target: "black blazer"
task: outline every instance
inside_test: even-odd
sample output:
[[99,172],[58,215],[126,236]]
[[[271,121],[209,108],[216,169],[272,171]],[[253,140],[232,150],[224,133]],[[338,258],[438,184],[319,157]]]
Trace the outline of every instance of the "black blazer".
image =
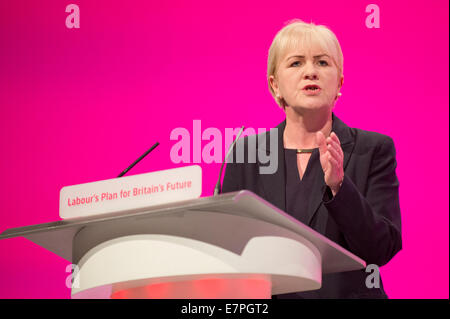
[[[399,185],[395,170],[396,169],[395,148],[392,139],[385,135],[349,127],[333,114],[332,121],[332,129],[339,138],[344,154],[344,180],[338,193],[333,197],[323,178],[319,182],[321,191],[313,194],[312,204],[307,214],[308,226],[322,234],[366,261],[367,265],[372,264],[379,266],[385,265],[402,247],[401,230],[401,222],[398,191]],[[237,144],[234,150],[234,163],[228,163],[223,182],[223,193],[245,189],[253,192],[286,212],[285,193],[285,165],[283,139],[286,120],[278,125],[278,150],[271,150],[269,141],[274,129],[258,135],[256,143],[250,142],[248,136],[238,141],[244,149],[244,159],[239,163],[236,154]],[[276,298],[387,298],[380,279],[380,288],[367,288],[365,279],[371,274],[361,270],[324,275],[321,288],[315,291],[281,295]],[[258,160],[258,152],[264,152],[268,155],[277,151],[278,167],[274,174],[260,174],[260,167],[270,165]],[[255,148],[248,150],[249,144]]]

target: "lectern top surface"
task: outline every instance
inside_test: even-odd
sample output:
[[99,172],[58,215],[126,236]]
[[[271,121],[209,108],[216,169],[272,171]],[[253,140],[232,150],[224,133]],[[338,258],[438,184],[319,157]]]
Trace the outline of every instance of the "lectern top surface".
[[238,192],[228,193],[212,197],[206,197],[167,204],[87,217],[69,219],[17,228],[11,228],[0,234],[0,239],[22,236],[72,262],[72,252],[73,240],[77,233],[86,226],[93,227],[129,220],[165,216],[189,214],[191,212],[209,212],[226,214],[251,218],[273,224],[300,235],[313,244],[319,251],[322,257],[323,273],[361,269],[365,267],[365,262],[361,259],[332,241],[271,204],[250,191],[243,190]]

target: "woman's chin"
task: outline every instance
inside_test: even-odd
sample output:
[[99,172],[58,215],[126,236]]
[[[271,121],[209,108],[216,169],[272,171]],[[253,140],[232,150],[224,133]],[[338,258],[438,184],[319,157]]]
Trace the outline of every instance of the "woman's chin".
[[306,112],[323,111],[327,111],[333,108],[330,105],[321,103],[303,103],[298,105],[292,106],[290,106],[294,111],[302,113]]

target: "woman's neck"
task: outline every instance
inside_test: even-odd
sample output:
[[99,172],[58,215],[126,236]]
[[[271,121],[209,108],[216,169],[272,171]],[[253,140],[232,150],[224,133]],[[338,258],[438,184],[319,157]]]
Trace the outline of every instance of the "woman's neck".
[[299,114],[292,109],[286,108],[286,125],[283,138],[285,148],[294,149],[308,149],[317,148],[316,137],[316,132],[321,131],[327,138],[330,134],[332,129],[332,113],[329,109],[321,111],[322,110],[316,110]]

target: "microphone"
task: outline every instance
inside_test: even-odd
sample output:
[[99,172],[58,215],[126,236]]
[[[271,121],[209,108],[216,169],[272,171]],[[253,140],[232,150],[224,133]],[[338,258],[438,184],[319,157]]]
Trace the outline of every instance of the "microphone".
[[244,130],[244,126],[242,126],[240,131],[234,140],[232,144],[231,144],[222,164],[220,169],[219,178],[215,186],[213,196],[215,196],[221,193],[221,181],[223,169],[225,163],[227,159],[231,153],[233,149],[235,144],[236,144],[237,140],[243,132]]
[[146,156],[154,149],[159,145],[159,142],[156,142],[154,145],[141,156],[133,163],[127,168],[118,175],[117,178],[121,177],[125,174],[140,161]]

